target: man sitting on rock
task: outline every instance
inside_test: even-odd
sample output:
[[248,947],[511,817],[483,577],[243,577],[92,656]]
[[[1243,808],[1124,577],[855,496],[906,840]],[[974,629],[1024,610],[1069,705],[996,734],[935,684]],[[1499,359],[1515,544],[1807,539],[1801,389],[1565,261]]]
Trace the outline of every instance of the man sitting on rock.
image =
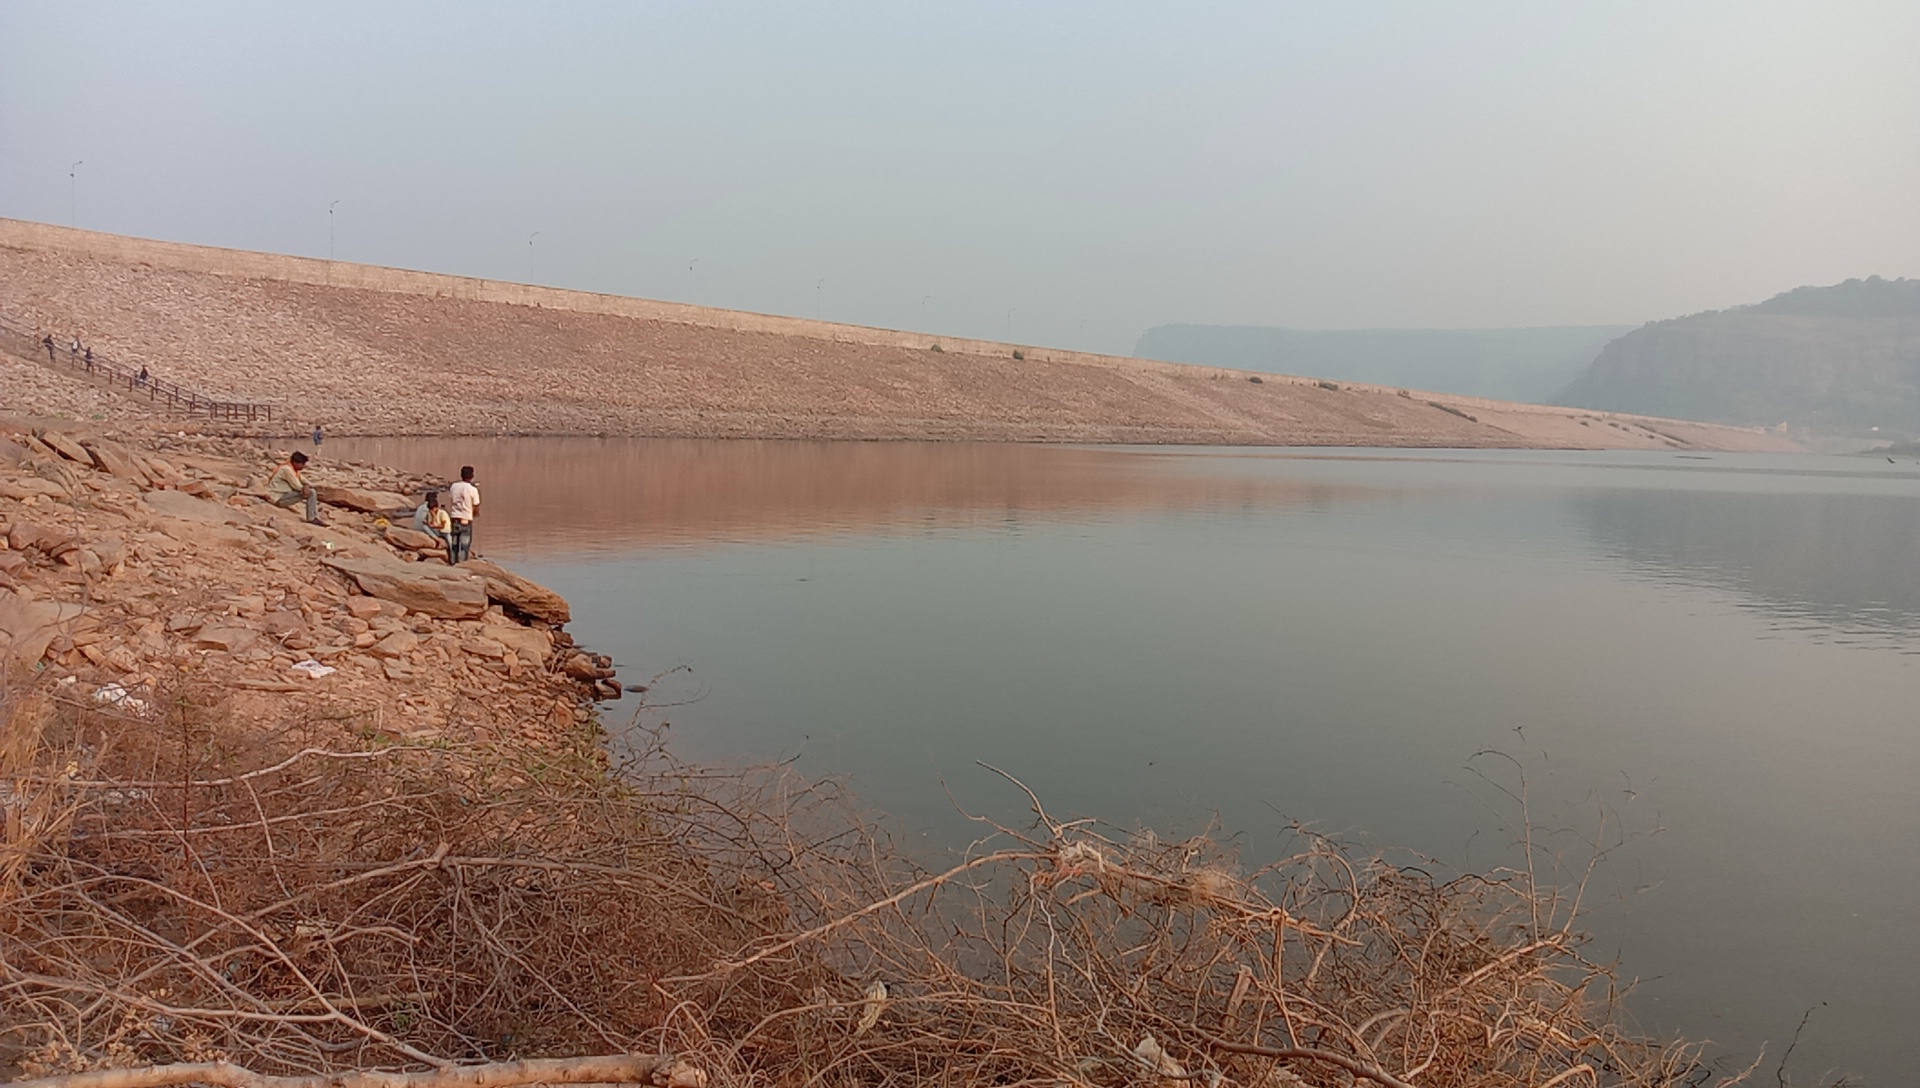
[[434,538],[443,547],[450,546],[451,522],[449,514],[440,504],[438,491],[427,491],[423,504],[416,509],[413,520],[413,528]]
[[268,484],[269,495],[274,504],[284,509],[292,509],[304,500],[306,519],[310,524],[321,525],[326,524],[319,516],[317,490],[305,482],[302,471],[309,459],[305,453],[294,451],[287,462],[278,467]]

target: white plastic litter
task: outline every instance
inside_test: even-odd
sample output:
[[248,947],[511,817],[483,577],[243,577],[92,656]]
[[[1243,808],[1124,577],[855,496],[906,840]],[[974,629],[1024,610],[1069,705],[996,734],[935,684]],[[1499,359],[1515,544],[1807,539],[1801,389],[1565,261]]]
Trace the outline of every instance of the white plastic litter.
[[146,701],[135,696],[123,685],[116,682],[103,685],[96,689],[93,696],[96,702],[110,705],[121,711],[138,715],[145,715],[150,708]]
[[333,667],[325,665],[313,659],[308,659],[293,664],[289,667],[295,671],[303,672],[311,678],[317,679],[330,675],[337,670]]

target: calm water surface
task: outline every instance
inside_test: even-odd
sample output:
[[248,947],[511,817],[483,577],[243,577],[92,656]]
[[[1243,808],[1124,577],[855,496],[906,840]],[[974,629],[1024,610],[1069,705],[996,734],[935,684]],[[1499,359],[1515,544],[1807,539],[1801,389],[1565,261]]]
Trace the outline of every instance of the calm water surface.
[[329,442],[325,452],[440,472],[475,463],[485,496],[478,547],[560,590],[575,604],[577,637],[615,656],[630,682],[682,665],[656,692],[683,755],[752,762],[793,755],[808,773],[841,775],[928,854],[972,835],[956,806],[1013,816],[1020,800],[974,761],[1006,767],[1062,811],[1180,833],[1218,817],[1255,861],[1296,818],[1359,843],[1409,848],[1461,867],[1515,861],[1496,794],[1467,768],[1477,750],[1496,747],[1528,763],[1542,825],[1589,831],[1602,804],[1626,831],[1590,920],[1599,948],[1643,983],[1631,1006],[1644,1024],[1778,1057],[1806,1009],[1816,1009],[1792,1062],[1796,1084],[1843,1072],[1873,1084],[1906,1084],[1920,996],[1920,465],[1823,456],[1476,452],[1073,449],[955,445],[505,439]]

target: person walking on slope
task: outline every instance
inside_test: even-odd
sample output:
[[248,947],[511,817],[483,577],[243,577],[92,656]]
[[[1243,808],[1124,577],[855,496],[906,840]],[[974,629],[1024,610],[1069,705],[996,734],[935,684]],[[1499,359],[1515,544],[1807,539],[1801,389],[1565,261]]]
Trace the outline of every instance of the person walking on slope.
[[460,480],[450,487],[447,509],[451,522],[451,536],[448,549],[449,564],[456,564],[472,557],[473,521],[481,501],[479,489],[473,483],[475,469],[471,466],[463,466],[460,471]]
[[50,364],[56,361],[54,341],[49,333],[43,337],[42,342],[48,354]]
[[84,351],[84,362],[86,371],[91,375],[94,371],[94,363],[93,352],[91,346],[87,346]]
[[292,509],[304,500],[306,519],[310,524],[325,525],[318,512],[317,490],[305,481],[302,471],[310,459],[302,452],[295,451],[274,473],[268,485],[269,494],[274,504],[285,509]]

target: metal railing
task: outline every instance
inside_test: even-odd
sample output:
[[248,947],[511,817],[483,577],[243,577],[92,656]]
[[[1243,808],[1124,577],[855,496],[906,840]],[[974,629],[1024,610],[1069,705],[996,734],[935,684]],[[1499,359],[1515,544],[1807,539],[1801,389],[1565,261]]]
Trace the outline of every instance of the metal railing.
[[9,318],[0,315],[0,346],[13,354],[45,363],[54,368],[97,380],[134,395],[145,394],[153,404],[184,413],[188,416],[230,421],[269,422],[273,421],[273,406],[267,403],[240,401],[219,398],[155,377],[144,368],[117,363],[95,352],[90,359],[84,353],[56,341],[50,350],[44,340]]

